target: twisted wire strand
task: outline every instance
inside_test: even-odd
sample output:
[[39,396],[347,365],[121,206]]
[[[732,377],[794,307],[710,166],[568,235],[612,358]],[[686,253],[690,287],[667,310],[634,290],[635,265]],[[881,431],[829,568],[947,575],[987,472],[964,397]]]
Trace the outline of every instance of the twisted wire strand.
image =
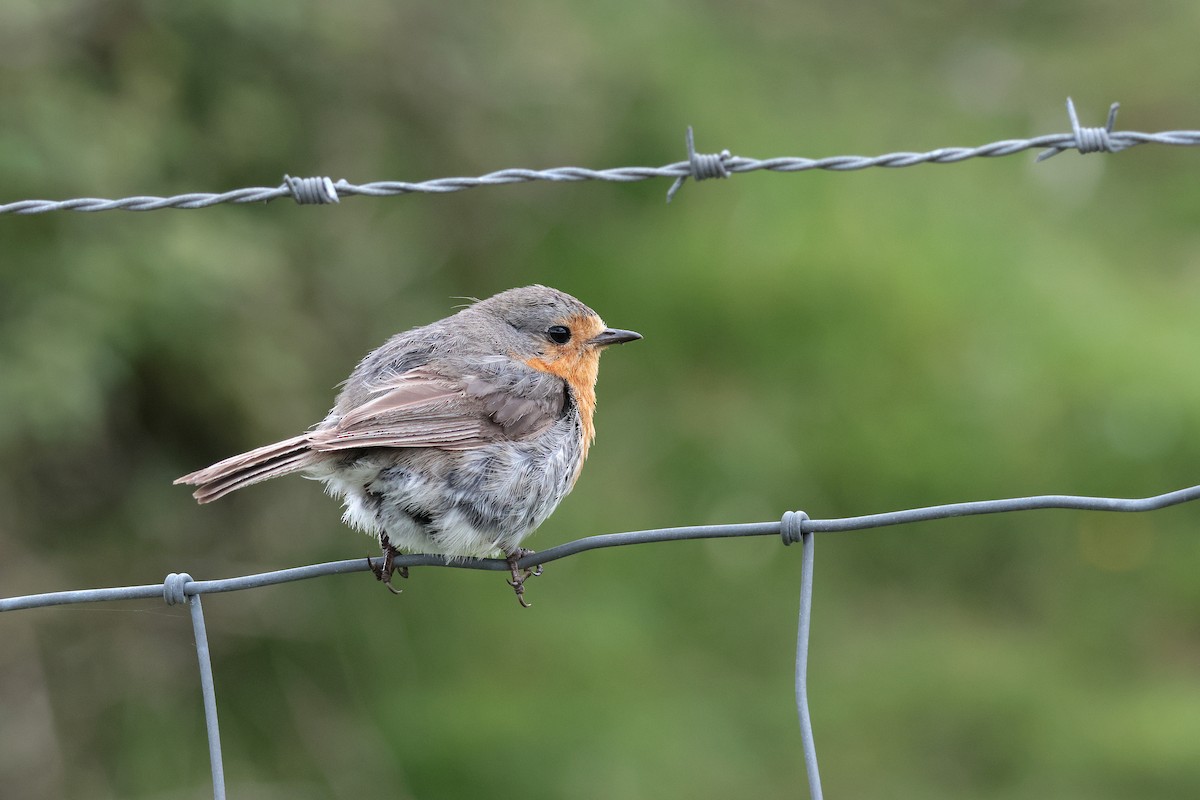
[[0,205],[0,214],[32,215],[62,210],[93,212],[115,210],[148,211],[166,208],[197,209],[222,204],[263,203],[290,196],[299,204],[335,204],[347,196],[386,197],[418,193],[431,194],[454,192],[484,186],[498,186],[537,181],[561,182],[600,181],[626,183],[658,178],[676,179],[668,193],[668,203],[688,177],[696,181],[756,171],[789,173],[816,170],[843,172],[877,167],[900,168],[924,163],[951,164],[971,159],[1007,156],[1034,149],[1043,150],[1039,161],[1073,148],[1081,153],[1116,152],[1144,144],[1179,146],[1200,146],[1200,130],[1180,130],[1152,133],[1113,130],[1118,104],[1113,104],[1106,127],[1089,128],[1080,126],[1072,100],[1066,101],[1072,132],[998,141],[974,147],[946,147],[923,152],[896,152],[875,156],[844,155],[820,158],[786,157],[759,159],[731,155],[727,149],[715,154],[696,153],[690,127],[687,134],[688,159],[658,167],[623,167],[597,170],[570,166],[538,170],[517,168],[505,169],[473,177],[447,177],[418,182],[382,181],[354,184],[343,179],[336,182],[327,177],[294,178],[287,175],[280,186],[243,188],[220,193],[192,193],[168,197],[138,196],[117,199],[83,198],[64,200],[22,200]]

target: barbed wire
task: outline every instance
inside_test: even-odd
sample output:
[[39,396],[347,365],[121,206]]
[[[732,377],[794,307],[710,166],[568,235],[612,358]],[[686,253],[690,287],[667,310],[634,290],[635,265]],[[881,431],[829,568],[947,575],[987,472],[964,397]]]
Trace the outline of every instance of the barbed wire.
[[814,170],[851,171],[875,167],[897,168],[926,163],[949,164],[971,159],[1007,156],[1033,149],[1042,149],[1038,162],[1070,149],[1084,154],[1099,152],[1115,153],[1141,144],[1200,146],[1200,130],[1181,130],[1152,133],[1113,130],[1119,103],[1112,103],[1105,127],[1081,127],[1072,101],[1068,97],[1067,108],[1072,131],[1022,139],[1009,139],[973,147],[948,147],[922,152],[895,152],[871,157],[848,155],[821,158],[779,157],[764,160],[732,155],[728,149],[712,154],[696,153],[691,127],[686,136],[688,159],[658,167],[624,167],[599,170],[569,166],[540,170],[511,168],[475,177],[448,177],[419,182],[383,181],[358,184],[322,177],[297,178],[285,175],[281,186],[236,189],[220,193],[191,193],[173,196],[134,196],[117,199],[79,198],[64,200],[22,200],[0,205],[0,214],[30,215],[62,210],[93,212],[113,210],[148,211],[166,208],[197,209],[227,203],[238,204],[266,202],[291,196],[298,204],[334,204],[349,196],[385,197],[418,193],[436,194],[460,191],[481,186],[496,186],[536,181],[567,182],[589,181],[634,182],[657,178],[675,178],[666,196],[669,203],[688,178],[697,181],[762,170],[786,173]]
[[[795,669],[795,696],[807,777],[812,800],[821,800],[822,794],[807,695],[807,668],[810,633],[815,533],[846,532],[948,518],[1054,508],[1111,512],[1147,512],[1200,499],[1200,485],[1144,498],[1118,498],[1066,495],[1046,495],[946,504],[844,518],[812,519],[803,511],[787,511],[779,521],[663,528],[589,536],[530,554],[517,561],[518,568],[532,568],[590,550],[655,542],[759,536],[780,536],[784,545],[802,542],[800,602]],[[172,573],[160,584],[66,591],[0,598],[0,612],[5,612],[67,604],[162,597],[170,605],[188,603],[197,649],[215,798],[225,800],[225,790],[212,666],[200,595],[244,590],[338,574],[373,571],[382,565],[382,558],[360,558],[298,567],[217,580],[195,580],[187,573]],[[455,559],[421,554],[395,556],[396,568],[425,566],[500,571],[510,571],[508,562],[498,559]]]

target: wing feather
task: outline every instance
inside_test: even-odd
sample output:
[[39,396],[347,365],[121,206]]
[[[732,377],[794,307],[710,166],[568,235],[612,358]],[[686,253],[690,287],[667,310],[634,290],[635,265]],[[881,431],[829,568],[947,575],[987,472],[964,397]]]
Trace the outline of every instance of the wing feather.
[[470,449],[503,439],[519,439],[531,436],[550,426],[565,411],[566,391],[562,379],[531,369],[515,370],[510,361],[506,370],[490,374],[451,378],[425,367],[404,372],[376,388],[371,399],[308,435],[312,448],[321,452],[367,447],[434,447],[446,449]]

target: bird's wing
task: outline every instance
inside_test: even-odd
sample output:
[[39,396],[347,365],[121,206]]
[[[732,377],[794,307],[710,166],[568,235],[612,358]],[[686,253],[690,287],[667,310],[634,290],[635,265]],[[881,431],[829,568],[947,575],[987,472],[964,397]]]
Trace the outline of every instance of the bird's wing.
[[447,449],[469,449],[499,440],[525,438],[544,430],[563,414],[567,398],[562,380],[532,369],[510,369],[452,379],[429,368],[412,369],[376,386],[372,398],[338,418],[333,425],[309,433],[310,446],[321,452],[364,447],[431,447]]

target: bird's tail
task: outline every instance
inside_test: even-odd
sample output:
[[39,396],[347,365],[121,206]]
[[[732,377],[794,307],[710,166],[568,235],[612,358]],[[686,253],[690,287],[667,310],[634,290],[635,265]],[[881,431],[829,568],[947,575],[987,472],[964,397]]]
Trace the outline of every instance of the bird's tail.
[[185,484],[199,487],[193,494],[199,503],[207,503],[238,489],[272,478],[302,470],[313,462],[307,433],[299,436],[262,447],[223,460],[206,468],[175,479],[174,484]]

